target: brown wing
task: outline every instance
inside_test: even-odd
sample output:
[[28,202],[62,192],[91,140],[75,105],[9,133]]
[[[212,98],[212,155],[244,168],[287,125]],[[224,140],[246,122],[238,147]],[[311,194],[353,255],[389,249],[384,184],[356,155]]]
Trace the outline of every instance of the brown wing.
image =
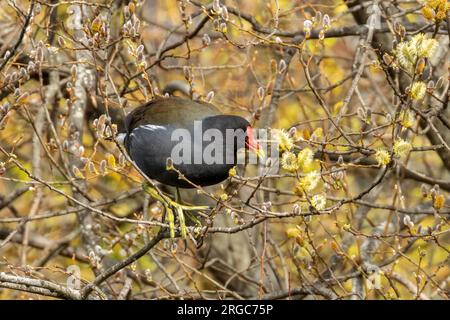
[[128,114],[125,120],[126,131],[129,133],[138,126],[147,124],[162,125],[166,125],[170,124],[176,127],[182,128],[190,126],[197,120],[201,120],[206,117],[222,114],[213,104],[200,101],[195,101],[178,97],[170,97],[168,98],[158,98],[136,108]]

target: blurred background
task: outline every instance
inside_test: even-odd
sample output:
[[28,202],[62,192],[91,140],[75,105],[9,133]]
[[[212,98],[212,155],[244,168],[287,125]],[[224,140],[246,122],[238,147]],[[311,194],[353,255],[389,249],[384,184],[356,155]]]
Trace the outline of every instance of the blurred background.
[[[449,274],[449,192],[450,188],[449,59],[449,7],[448,1],[310,1],[294,0],[246,1],[156,1],[7,1],[0,2],[0,299],[92,298],[104,299],[447,299]],[[131,165],[115,135],[124,130],[123,119],[130,110],[166,92],[188,98],[210,101],[225,113],[244,116],[257,128],[272,128],[271,141],[280,143],[280,172],[266,174],[272,162],[238,167],[222,185],[181,191],[184,202],[211,206],[209,211],[191,213],[187,220],[188,238],[158,238],[158,231],[167,227],[162,205],[142,190],[143,177]],[[172,196],[175,190],[160,184],[161,190]]]

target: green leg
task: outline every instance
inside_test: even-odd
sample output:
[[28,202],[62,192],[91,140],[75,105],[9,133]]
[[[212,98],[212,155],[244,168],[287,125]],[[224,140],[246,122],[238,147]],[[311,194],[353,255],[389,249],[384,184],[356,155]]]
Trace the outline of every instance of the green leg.
[[182,201],[180,191],[178,187],[176,187],[175,200],[177,203],[182,204]]
[[169,225],[171,238],[175,238],[175,220],[174,211],[178,218],[180,225],[182,238],[186,239],[186,226],[185,222],[184,211],[195,211],[206,210],[210,208],[207,206],[195,206],[183,205],[177,202],[180,198],[178,187],[176,194],[176,201],[174,201],[164,194],[160,194],[157,190],[148,183],[144,181],[143,186],[144,191],[149,194],[153,198],[161,202],[165,208],[166,215],[166,219]]

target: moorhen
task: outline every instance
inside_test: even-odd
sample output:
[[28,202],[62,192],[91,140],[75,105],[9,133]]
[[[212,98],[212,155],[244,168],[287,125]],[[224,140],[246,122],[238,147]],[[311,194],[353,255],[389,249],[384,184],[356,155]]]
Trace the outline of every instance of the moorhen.
[[[230,115],[223,115],[215,106],[210,103],[172,96],[173,97],[159,97],[142,106],[136,108],[128,114],[125,120],[125,128],[124,145],[131,158],[142,171],[150,178],[167,185],[183,188],[191,188],[195,186],[206,186],[216,184],[226,179],[231,168],[236,165],[238,148],[245,146],[245,150],[252,150],[259,154],[260,148],[254,137],[252,128],[248,121],[240,116]],[[186,148],[174,153],[181,155],[181,162],[173,161],[173,166],[176,170],[168,169],[168,158],[173,159],[173,151],[180,149],[181,141]],[[232,137],[228,133],[239,129],[243,132],[244,142],[240,141],[238,133]],[[213,160],[207,158],[213,148]],[[185,179],[181,179],[179,173],[183,174]]]

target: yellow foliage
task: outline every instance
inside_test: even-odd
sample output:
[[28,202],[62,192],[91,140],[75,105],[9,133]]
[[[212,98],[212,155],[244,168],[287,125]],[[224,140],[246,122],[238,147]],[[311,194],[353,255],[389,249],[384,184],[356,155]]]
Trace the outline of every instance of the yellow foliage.
[[295,238],[301,235],[302,232],[301,231],[298,227],[291,227],[286,230],[286,236],[289,238]]

